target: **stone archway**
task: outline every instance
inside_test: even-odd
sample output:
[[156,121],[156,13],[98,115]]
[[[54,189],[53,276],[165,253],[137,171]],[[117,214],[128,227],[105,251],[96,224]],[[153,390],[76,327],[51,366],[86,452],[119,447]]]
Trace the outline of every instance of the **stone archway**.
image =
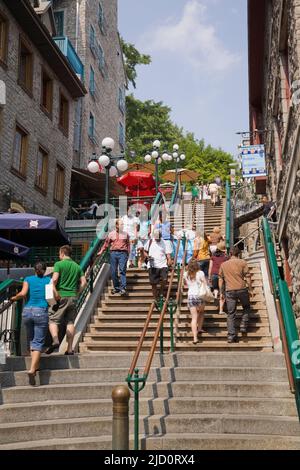
[[10,207],[11,211],[18,213],[25,213],[26,211],[23,206],[18,203],[15,202],[11,202]]

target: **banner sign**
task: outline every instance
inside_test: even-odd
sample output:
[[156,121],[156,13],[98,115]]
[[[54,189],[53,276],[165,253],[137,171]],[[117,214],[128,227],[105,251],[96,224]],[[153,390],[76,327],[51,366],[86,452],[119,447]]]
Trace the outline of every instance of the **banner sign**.
[[261,176],[267,176],[265,156],[265,145],[253,145],[251,146],[242,146],[241,149],[242,164],[243,174],[243,178],[253,178]]

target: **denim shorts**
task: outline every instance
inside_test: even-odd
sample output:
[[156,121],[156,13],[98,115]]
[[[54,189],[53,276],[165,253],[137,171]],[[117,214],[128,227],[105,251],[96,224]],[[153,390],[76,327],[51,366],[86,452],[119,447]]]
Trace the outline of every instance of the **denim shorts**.
[[25,307],[22,313],[23,322],[26,328],[27,332],[27,338],[30,343],[30,347],[31,351],[37,351],[42,352],[45,344],[45,339],[47,334],[49,318],[48,313],[48,308],[30,307]]

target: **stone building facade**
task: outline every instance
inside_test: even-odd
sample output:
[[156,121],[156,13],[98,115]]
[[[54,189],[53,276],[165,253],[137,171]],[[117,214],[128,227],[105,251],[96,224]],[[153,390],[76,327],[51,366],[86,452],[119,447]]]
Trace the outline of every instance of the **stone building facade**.
[[[268,193],[271,199],[277,202],[278,222],[278,236],[282,249],[282,253],[285,260],[285,275],[291,286],[296,313],[300,318],[300,91],[300,0],[248,0],[249,46],[249,78],[250,100],[250,127],[253,134],[253,143],[264,143],[266,147],[268,174]],[[255,133],[255,129],[264,129],[262,134]]]
[[[15,210],[56,216],[63,223],[68,209],[73,158],[74,118],[76,100],[84,96],[86,89],[71,68],[65,57],[56,46],[51,36],[54,31],[48,31],[46,24],[51,25],[51,21],[42,22],[40,17],[32,7],[40,4],[26,0],[0,0],[0,79],[5,88],[5,104],[0,107],[0,210],[6,210],[10,207]],[[51,8],[50,2],[43,2],[44,6],[48,3],[47,7]]]
[[85,73],[85,83],[88,93],[78,104],[76,115],[74,147],[74,167],[85,169],[93,153],[101,154],[101,143],[104,137],[110,136],[116,141],[116,145],[114,153],[119,154],[125,149],[125,100],[126,78],[118,29],[118,0],[54,0],[53,4],[58,36],[67,36],[70,40],[84,65]]

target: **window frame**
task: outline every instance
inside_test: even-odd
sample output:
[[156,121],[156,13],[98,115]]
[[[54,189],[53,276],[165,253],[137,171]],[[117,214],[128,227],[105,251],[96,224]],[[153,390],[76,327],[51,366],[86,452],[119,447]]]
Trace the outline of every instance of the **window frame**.
[[[18,83],[25,92],[32,98],[33,97],[33,93],[34,61],[34,57],[32,49],[28,43],[22,35],[20,35],[19,38],[19,43],[18,66]],[[30,60],[29,66],[30,66],[29,86],[28,87],[27,80],[27,63],[25,66],[26,70],[25,71],[25,84],[22,80],[20,75],[21,69],[21,63],[22,47],[23,47],[29,52]]]
[[[120,121],[119,122],[119,129],[118,136],[119,144],[123,151],[125,148],[125,128],[124,124]],[[122,135],[122,140],[121,138]],[[121,131],[122,129],[122,133]]]
[[101,1],[99,1],[98,4],[98,23],[101,33],[104,34],[104,26],[105,18],[103,5]]
[[[90,49],[94,57],[97,57],[96,40],[95,28],[94,28],[92,24],[90,24],[89,33],[89,43]],[[93,35],[92,33],[93,31]]]
[[[65,176],[65,166],[58,161],[56,161],[55,172],[54,178],[53,197],[53,202],[60,207],[63,207],[64,205],[64,196]],[[61,190],[61,194],[62,198],[61,200],[57,199],[56,200],[57,190],[57,171],[59,167],[62,171],[63,179],[62,177]]]
[[[46,195],[48,190],[48,180],[49,158],[49,152],[43,145],[39,144],[38,147],[36,164],[35,179],[35,188],[44,195]],[[41,154],[46,158],[45,171],[44,168],[44,161],[43,159],[43,164],[41,177],[42,181],[42,185],[39,184],[38,180],[38,176],[37,172],[38,168],[38,163],[39,155]]]
[[[95,137],[95,116],[90,110],[89,118],[88,135],[91,140],[94,141]],[[91,121],[93,124],[92,129],[92,133],[90,133],[91,127]]]
[[[54,11],[54,17],[56,33],[57,37],[64,37],[65,35],[65,10],[64,9],[60,10]],[[56,22],[55,15],[57,14],[62,14],[63,18],[63,32],[62,34],[58,34],[58,32],[56,26]]]
[[[53,109],[54,89],[54,83],[53,79],[46,69],[42,66],[41,69],[41,99],[40,106],[43,112],[52,120],[53,114]],[[48,84],[50,81],[51,85],[50,91],[51,99],[51,104],[50,109],[44,106],[43,100],[44,98],[44,93],[43,95],[44,87],[44,77],[45,75],[48,79]]]
[[[8,50],[9,36],[9,21],[6,15],[0,10],[0,22],[2,19],[2,24],[4,24],[4,45],[3,50],[4,52],[2,57],[0,56],[0,64],[3,68],[7,69]],[[1,22],[0,24],[0,33],[1,31]],[[1,54],[1,48],[0,50],[0,54]]]
[[[62,90],[60,90],[59,95],[59,124],[58,126],[62,133],[67,137],[69,136],[70,116],[70,105],[69,101],[66,97]],[[61,121],[61,107],[63,102],[68,104],[67,105],[67,125],[65,126],[65,118],[63,115],[63,119]],[[64,114],[64,110],[63,109],[63,114]]]
[[[90,64],[90,68],[89,85],[89,91],[90,93],[94,98],[95,94],[95,72],[92,66]],[[91,87],[91,77],[93,77],[93,90]]]
[[[26,181],[27,165],[28,160],[29,142],[29,132],[18,122],[15,123],[15,128],[13,144],[13,151],[11,165],[11,169],[10,167],[11,172],[20,178]],[[19,169],[14,166],[16,138],[17,132],[22,135],[21,141],[21,145],[19,159]]]

